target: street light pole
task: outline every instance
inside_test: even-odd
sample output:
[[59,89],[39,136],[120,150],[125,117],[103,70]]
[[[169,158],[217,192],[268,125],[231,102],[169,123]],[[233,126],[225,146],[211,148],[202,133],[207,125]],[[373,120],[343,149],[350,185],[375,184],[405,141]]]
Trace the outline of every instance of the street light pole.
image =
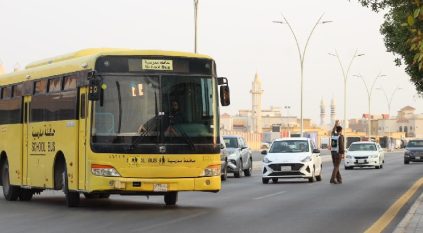
[[195,29],[194,34],[194,52],[197,53],[197,42],[198,26],[198,6],[199,0],[194,0],[194,22],[195,26],[194,24]]
[[[376,88],[377,90],[381,90],[383,93],[387,102],[388,110],[388,115],[390,119],[391,113],[391,106],[393,98],[395,94],[398,90],[402,90],[402,88],[398,86],[396,86],[396,87],[393,91],[389,98],[388,97],[387,93],[386,93],[385,89],[381,88]],[[387,128],[389,129],[388,136],[388,149],[391,150],[391,132],[390,127]]]
[[370,89],[369,89],[367,84],[362,75],[354,75],[352,76],[358,77],[362,80],[364,85],[365,85],[368,97],[368,141],[371,141],[371,97],[374,86],[377,80],[378,79],[382,77],[386,77],[386,75],[382,74],[379,73],[374,79],[371,85]]
[[328,54],[336,57],[341,68],[342,73],[343,77],[344,85],[344,118],[343,116],[344,128],[346,129],[348,128],[347,111],[347,82],[349,73],[353,62],[356,57],[364,56],[365,55],[364,53],[358,54],[358,50],[356,49],[354,54],[350,61],[350,62],[346,71],[345,70],[338,53],[336,49],[335,52],[335,54],[331,53]]
[[331,21],[321,21],[322,17],[323,18],[324,14],[321,15],[316,22],[311,31],[308,37],[305,45],[303,50],[302,52],[296,35],[291,25],[287,19],[285,18],[283,14],[282,15],[283,21],[271,21],[274,23],[283,24],[287,24],[291,32],[296,43],[296,46],[298,51],[300,62],[300,74],[301,82],[300,86],[301,90],[300,89],[301,94],[300,101],[300,117],[301,131],[300,136],[303,137],[304,130],[303,111],[303,83],[304,65],[304,61],[305,55],[310,39],[318,24],[323,24],[333,22]]

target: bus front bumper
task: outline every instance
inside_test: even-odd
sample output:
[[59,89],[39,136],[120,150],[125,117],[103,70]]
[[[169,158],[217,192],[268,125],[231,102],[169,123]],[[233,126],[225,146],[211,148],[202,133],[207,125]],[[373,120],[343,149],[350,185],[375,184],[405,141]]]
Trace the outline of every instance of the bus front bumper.
[[87,191],[90,192],[103,192],[124,194],[127,193],[161,193],[179,191],[195,191],[218,192],[221,188],[221,180],[220,176],[190,178],[132,178],[112,177],[92,176],[90,180],[90,184]]

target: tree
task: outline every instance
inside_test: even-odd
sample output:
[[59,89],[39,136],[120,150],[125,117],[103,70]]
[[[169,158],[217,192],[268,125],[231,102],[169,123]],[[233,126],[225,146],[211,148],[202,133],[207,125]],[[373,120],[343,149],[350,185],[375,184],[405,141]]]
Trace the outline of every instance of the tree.
[[384,38],[385,44],[389,52],[393,52],[397,57],[395,60],[396,65],[401,65],[403,62],[406,66],[405,70],[409,75],[411,80],[415,85],[417,92],[421,95],[423,95],[423,2],[420,0],[358,0],[364,7],[370,7],[373,11],[378,12],[382,10],[388,10],[385,14],[385,21],[381,26],[380,30]]

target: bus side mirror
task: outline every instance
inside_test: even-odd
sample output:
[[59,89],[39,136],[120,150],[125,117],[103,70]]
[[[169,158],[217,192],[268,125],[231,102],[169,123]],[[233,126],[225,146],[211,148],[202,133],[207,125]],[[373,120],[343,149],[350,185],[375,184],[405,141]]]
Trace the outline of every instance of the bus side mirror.
[[229,106],[230,104],[230,92],[227,79],[228,78],[220,77],[218,79],[217,77],[218,85],[220,85],[220,101],[222,106]]

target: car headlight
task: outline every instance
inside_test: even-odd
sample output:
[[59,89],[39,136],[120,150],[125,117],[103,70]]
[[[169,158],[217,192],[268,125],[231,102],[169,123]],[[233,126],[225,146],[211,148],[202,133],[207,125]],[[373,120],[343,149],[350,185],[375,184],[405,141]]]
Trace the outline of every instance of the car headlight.
[[204,169],[203,174],[201,175],[210,177],[213,176],[220,176],[221,174],[221,166],[219,165],[211,165]]
[[266,157],[264,157],[263,160],[264,163],[270,163],[273,162]]
[[92,174],[97,176],[114,177],[120,177],[120,175],[115,168],[109,165],[106,165],[92,164],[91,167]]
[[406,157],[407,156],[413,155],[413,152],[411,151],[406,150],[405,153]]
[[353,156],[349,155],[347,155],[346,158],[349,159],[353,159]]
[[309,156],[305,157],[302,161],[301,159],[301,162],[310,162],[312,160],[311,156]]
[[373,158],[378,158],[380,156],[377,154],[373,154],[375,155],[371,155],[368,157]]

